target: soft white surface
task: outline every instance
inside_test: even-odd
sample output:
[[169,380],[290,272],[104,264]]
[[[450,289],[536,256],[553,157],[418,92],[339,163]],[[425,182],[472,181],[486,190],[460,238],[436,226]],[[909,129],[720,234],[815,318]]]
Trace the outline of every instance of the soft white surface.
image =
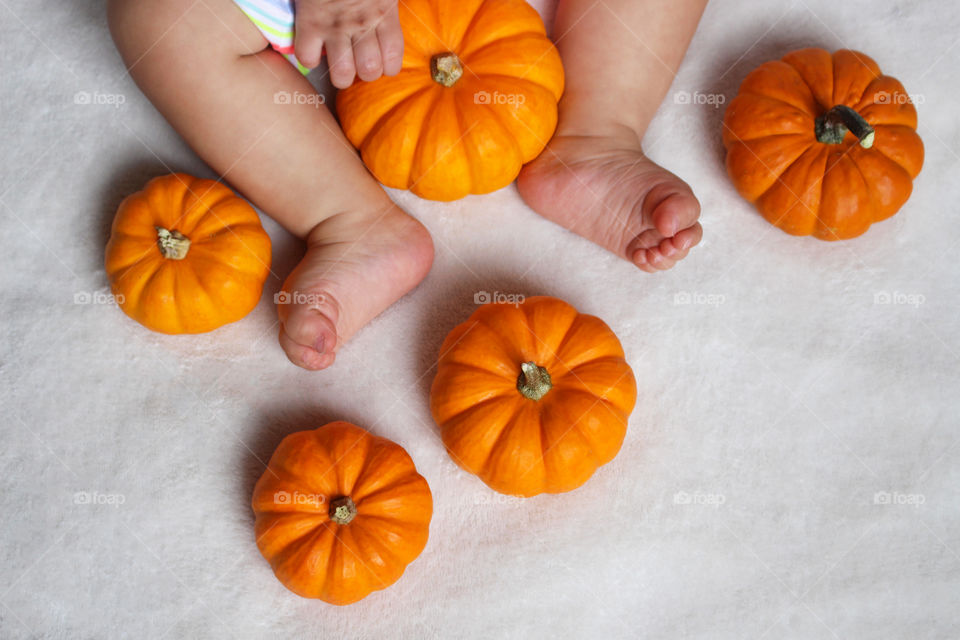
[[[101,2],[0,0],[0,117],[3,296],[0,637],[664,637],[945,638],[959,635],[960,519],[958,421],[958,152],[957,100],[960,17],[956,2],[798,0],[791,3],[716,1],[709,7],[673,89],[731,96],[749,68],[803,45],[861,48],[916,95],[928,159],[903,212],[853,242],[830,244],[787,236],[762,221],[735,193],[723,171],[719,108],[666,101],[646,137],[649,154],[692,182],[703,204],[704,242],[679,268],[651,278],[525,209],[514,188],[452,204],[429,203],[400,192],[395,198],[430,228],[439,252],[427,281],[356,336],[330,371],[310,374],[289,364],[275,340],[274,277],[258,309],[243,321],[198,338],[151,334],[108,304],[73,304],[78,292],[107,293],[101,255],[112,214],[122,197],[168,169],[211,175],[133,86],[108,40]],[[639,381],[640,397],[621,455],[575,493],[519,501],[498,497],[448,459],[426,409],[431,367],[444,334],[471,313],[480,290],[557,295],[606,320],[620,335]],[[254,545],[249,495],[266,459],[285,434],[334,419],[349,419],[405,446],[434,490],[435,511],[428,548],[395,586],[347,609],[294,597],[276,581]],[[300,248],[269,219],[278,278],[294,265]],[[124,95],[120,107],[74,104],[77,92]],[[75,504],[77,492],[95,493],[119,504]],[[878,491],[923,505],[874,504]],[[922,304],[874,304],[883,292]],[[681,294],[722,304],[675,304]]]

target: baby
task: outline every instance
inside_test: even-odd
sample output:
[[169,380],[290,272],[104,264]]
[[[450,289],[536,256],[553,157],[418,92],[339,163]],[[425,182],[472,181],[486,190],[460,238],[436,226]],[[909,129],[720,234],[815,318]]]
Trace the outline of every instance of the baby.
[[[198,154],[249,200],[307,243],[307,252],[284,286],[306,302],[279,305],[280,343],[292,362],[313,371],[331,366],[340,345],[424,278],[433,262],[433,244],[425,227],[394,204],[366,169],[329,111],[310,102],[277,104],[275,93],[315,93],[302,72],[317,66],[325,49],[332,84],[339,88],[399,72],[404,58],[397,0],[109,0],[110,30],[130,73],[146,95]],[[648,272],[669,269],[700,241],[699,204],[687,183],[644,157],[640,140],[669,87],[707,0],[558,0],[553,37],[564,63],[566,82],[556,133],[542,154],[524,168],[518,179],[519,194],[539,214],[594,242]],[[484,0],[463,0],[465,6]]]

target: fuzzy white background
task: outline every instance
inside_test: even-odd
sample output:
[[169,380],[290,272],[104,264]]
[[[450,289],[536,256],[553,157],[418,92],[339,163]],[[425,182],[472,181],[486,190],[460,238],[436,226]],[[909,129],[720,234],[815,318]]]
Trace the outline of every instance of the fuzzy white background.
[[[716,0],[710,4],[673,87],[645,139],[648,154],[691,182],[703,205],[704,242],[674,271],[651,277],[537,216],[523,205],[514,187],[450,204],[430,203],[403,192],[394,198],[430,228],[439,251],[427,281],[351,340],[330,371],[312,374],[292,366],[279,349],[273,296],[302,249],[287,233],[265,218],[274,246],[274,271],[259,307],[244,320],[201,337],[152,334],[98,298],[108,293],[102,260],[110,222],[120,200],[151,177],[175,170],[213,176],[131,83],[109,39],[101,0],[0,0],[0,224],[2,228],[2,428],[0,450],[0,638],[386,637],[943,638],[960,636],[960,264],[958,252],[960,9],[954,0],[800,0],[784,2]],[[471,314],[478,291],[557,295],[606,320],[621,338],[639,381],[639,401],[621,454],[576,492],[521,501],[495,495],[449,460],[428,414],[427,394],[439,345],[447,331]],[[788,236],[764,222],[735,192],[725,174],[719,128],[724,109],[682,96],[720,96],[728,103],[747,71],[796,47],[864,50],[916,96],[927,156],[912,198],[899,214],[858,239],[836,245]],[[347,419],[404,445],[434,490],[435,508],[429,544],[396,585],[345,609],[295,597],[277,581],[255,547],[249,498],[266,460],[286,433]],[[123,104],[78,104],[79,93],[124,96]]]

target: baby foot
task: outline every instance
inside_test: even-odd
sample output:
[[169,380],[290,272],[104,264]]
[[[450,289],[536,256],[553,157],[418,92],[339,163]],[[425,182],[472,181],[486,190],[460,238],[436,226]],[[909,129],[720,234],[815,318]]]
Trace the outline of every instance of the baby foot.
[[703,231],[698,221],[700,206],[688,185],[676,176],[649,160],[642,152],[639,141],[631,142],[634,137],[563,135],[557,134],[537,159],[525,166],[518,179],[519,192],[528,205],[543,216],[629,260],[642,270],[652,272],[669,269],[700,241]]
[[429,271],[433,258],[433,243],[425,227],[394,205],[390,204],[380,211],[341,213],[325,220],[312,231],[307,239],[308,249],[302,260],[288,277],[278,298],[278,313],[281,325],[279,341],[292,363],[310,370],[324,369],[333,363],[339,346],[390,305],[417,285]]

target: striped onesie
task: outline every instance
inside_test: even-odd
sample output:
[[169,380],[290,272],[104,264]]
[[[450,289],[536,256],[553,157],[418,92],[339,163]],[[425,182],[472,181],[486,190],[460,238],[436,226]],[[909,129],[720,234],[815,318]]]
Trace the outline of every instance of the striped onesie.
[[305,75],[311,71],[298,61],[294,53],[294,36],[295,14],[294,0],[233,0],[258,28],[268,41],[271,47],[283,55]]

